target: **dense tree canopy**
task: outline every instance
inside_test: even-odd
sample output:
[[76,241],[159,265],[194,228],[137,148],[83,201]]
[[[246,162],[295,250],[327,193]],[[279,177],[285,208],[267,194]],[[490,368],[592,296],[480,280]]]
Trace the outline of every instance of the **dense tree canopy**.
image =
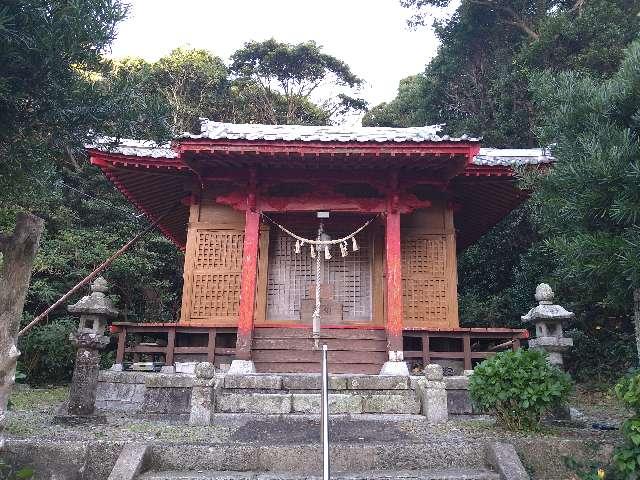
[[[497,147],[538,145],[534,130],[535,110],[528,87],[530,73],[544,69],[559,71],[569,69],[606,76],[614,72],[622,57],[623,48],[639,33],[638,3],[634,1],[616,0],[530,2],[510,0],[464,0],[449,18],[435,22],[435,31],[441,43],[438,53],[418,79],[411,78],[412,89],[407,89],[407,79],[401,84],[397,98],[385,105],[373,108],[365,117],[364,123],[372,125],[389,123],[389,119],[395,119],[396,124],[446,123],[451,134],[469,133],[483,136],[485,144]],[[417,11],[414,23],[428,22],[434,8],[449,6],[449,0],[402,0],[402,4]]]
[[640,40],[631,45],[619,70],[608,80],[604,81],[572,72],[555,75],[548,72],[537,77],[533,83],[535,97],[542,113],[538,125],[542,141],[552,144],[557,163],[547,174],[538,176],[533,183],[535,190],[533,199],[546,247],[559,259],[558,275],[577,296],[588,303],[598,302],[612,309],[629,313],[632,302],[632,290],[640,287],[640,137]]
[[[262,123],[311,124],[325,124],[333,117],[345,114],[353,110],[357,111],[366,109],[366,102],[349,94],[362,85],[362,80],[355,75],[347,64],[332,56],[322,52],[320,47],[313,41],[292,45],[272,39],[260,42],[249,42],[232,55],[230,68],[237,78],[237,88],[243,92],[248,89],[250,101],[246,103],[253,105]],[[330,86],[335,93],[337,87],[341,87],[343,91],[338,94],[325,92]]]

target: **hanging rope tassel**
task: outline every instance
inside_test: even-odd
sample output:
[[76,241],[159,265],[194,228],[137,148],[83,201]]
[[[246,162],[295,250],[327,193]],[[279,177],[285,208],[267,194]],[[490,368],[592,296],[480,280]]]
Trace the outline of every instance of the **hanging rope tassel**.
[[295,245],[295,252],[296,254],[300,254],[301,250],[301,244],[299,240],[296,240]]
[[332,257],[330,252],[330,248],[329,245],[326,245],[325,247],[324,256],[325,260],[330,260]]
[[341,254],[342,257],[346,257],[348,254],[347,243],[345,242],[340,244],[340,248]]
[[355,237],[356,236],[352,237],[352,251],[355,252],[359,250],[359,247]]
[[310,244],[310,254],[312,258],[316,258],[316,250],[313,244]]

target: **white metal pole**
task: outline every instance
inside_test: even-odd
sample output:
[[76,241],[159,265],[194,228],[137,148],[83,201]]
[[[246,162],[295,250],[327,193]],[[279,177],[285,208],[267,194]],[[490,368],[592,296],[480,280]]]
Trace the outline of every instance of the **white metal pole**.
[[321,433],[323,457],[323,480],[330,480],[329,440],[328,405],[328,377],[327,358],[328,354],[327,345],[323,343],[322,348],[322,377],[321,410]]

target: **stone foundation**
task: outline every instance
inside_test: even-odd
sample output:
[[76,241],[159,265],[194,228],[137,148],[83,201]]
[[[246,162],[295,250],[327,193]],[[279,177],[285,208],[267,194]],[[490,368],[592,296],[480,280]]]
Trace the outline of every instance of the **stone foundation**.
[[[218,374],[211,382],[211,397],[206,403],[214,407],[211,413],[320,414],[320,376],[316,374],[260,374],[240,375]],[[421,414],[426,415],[431,411],[429,402],[442,401],[432,388],[438,382],[428,382],[424,376],[403,377],[372,375],[329,375],[330,397],[330,413],[335,414]],[[192,375],[143,372],[132,372],[100,371],[96,407],[103,411],[125,412],[133,414],[183,416],[191,413],[192,392],[196,378]],[[467,377],[444,377],[449,414],[471,414],[472,410],[469,398]],[[444,416],[440,414],[434,417],[440,419]]]

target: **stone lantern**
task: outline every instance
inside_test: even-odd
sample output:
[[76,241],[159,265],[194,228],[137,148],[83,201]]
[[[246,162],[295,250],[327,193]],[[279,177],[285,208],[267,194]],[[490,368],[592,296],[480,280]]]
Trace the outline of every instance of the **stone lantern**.
[[533,308],[525,315],[521,317],[522,321],[527,322],[532,322],[535,326],[535,338],[529,340],[529,348],[545,350],[548,354],[549,362],[561,368],[563,367],[563,361],[562,354],[567,351],[574,344],[572,339],[564,336],[562,325],[569,319],[574,318],[575,314],[567,310],[561,306],[553,303],[554,296],[554,292],[548,284],[543,283],[538,285],[536,289],[535,298],[540,304]]
[[77,331],[70,334],[69,338],[73,345],[77,348],[77,352],[71,387],[68,408],[68,415],[87,417],[94,415],[96,392],[98,380],[100,356],[100,350],[109,344],[110,338],[105,333],[108,319],[117,317],[118,311],[110,300],[105,294],[107,290],[107,283],[103,277],[97,277],[91,286],[91,294],[84,297],[75,304],[68,307],[68,312],[80,314],[80,319]]

